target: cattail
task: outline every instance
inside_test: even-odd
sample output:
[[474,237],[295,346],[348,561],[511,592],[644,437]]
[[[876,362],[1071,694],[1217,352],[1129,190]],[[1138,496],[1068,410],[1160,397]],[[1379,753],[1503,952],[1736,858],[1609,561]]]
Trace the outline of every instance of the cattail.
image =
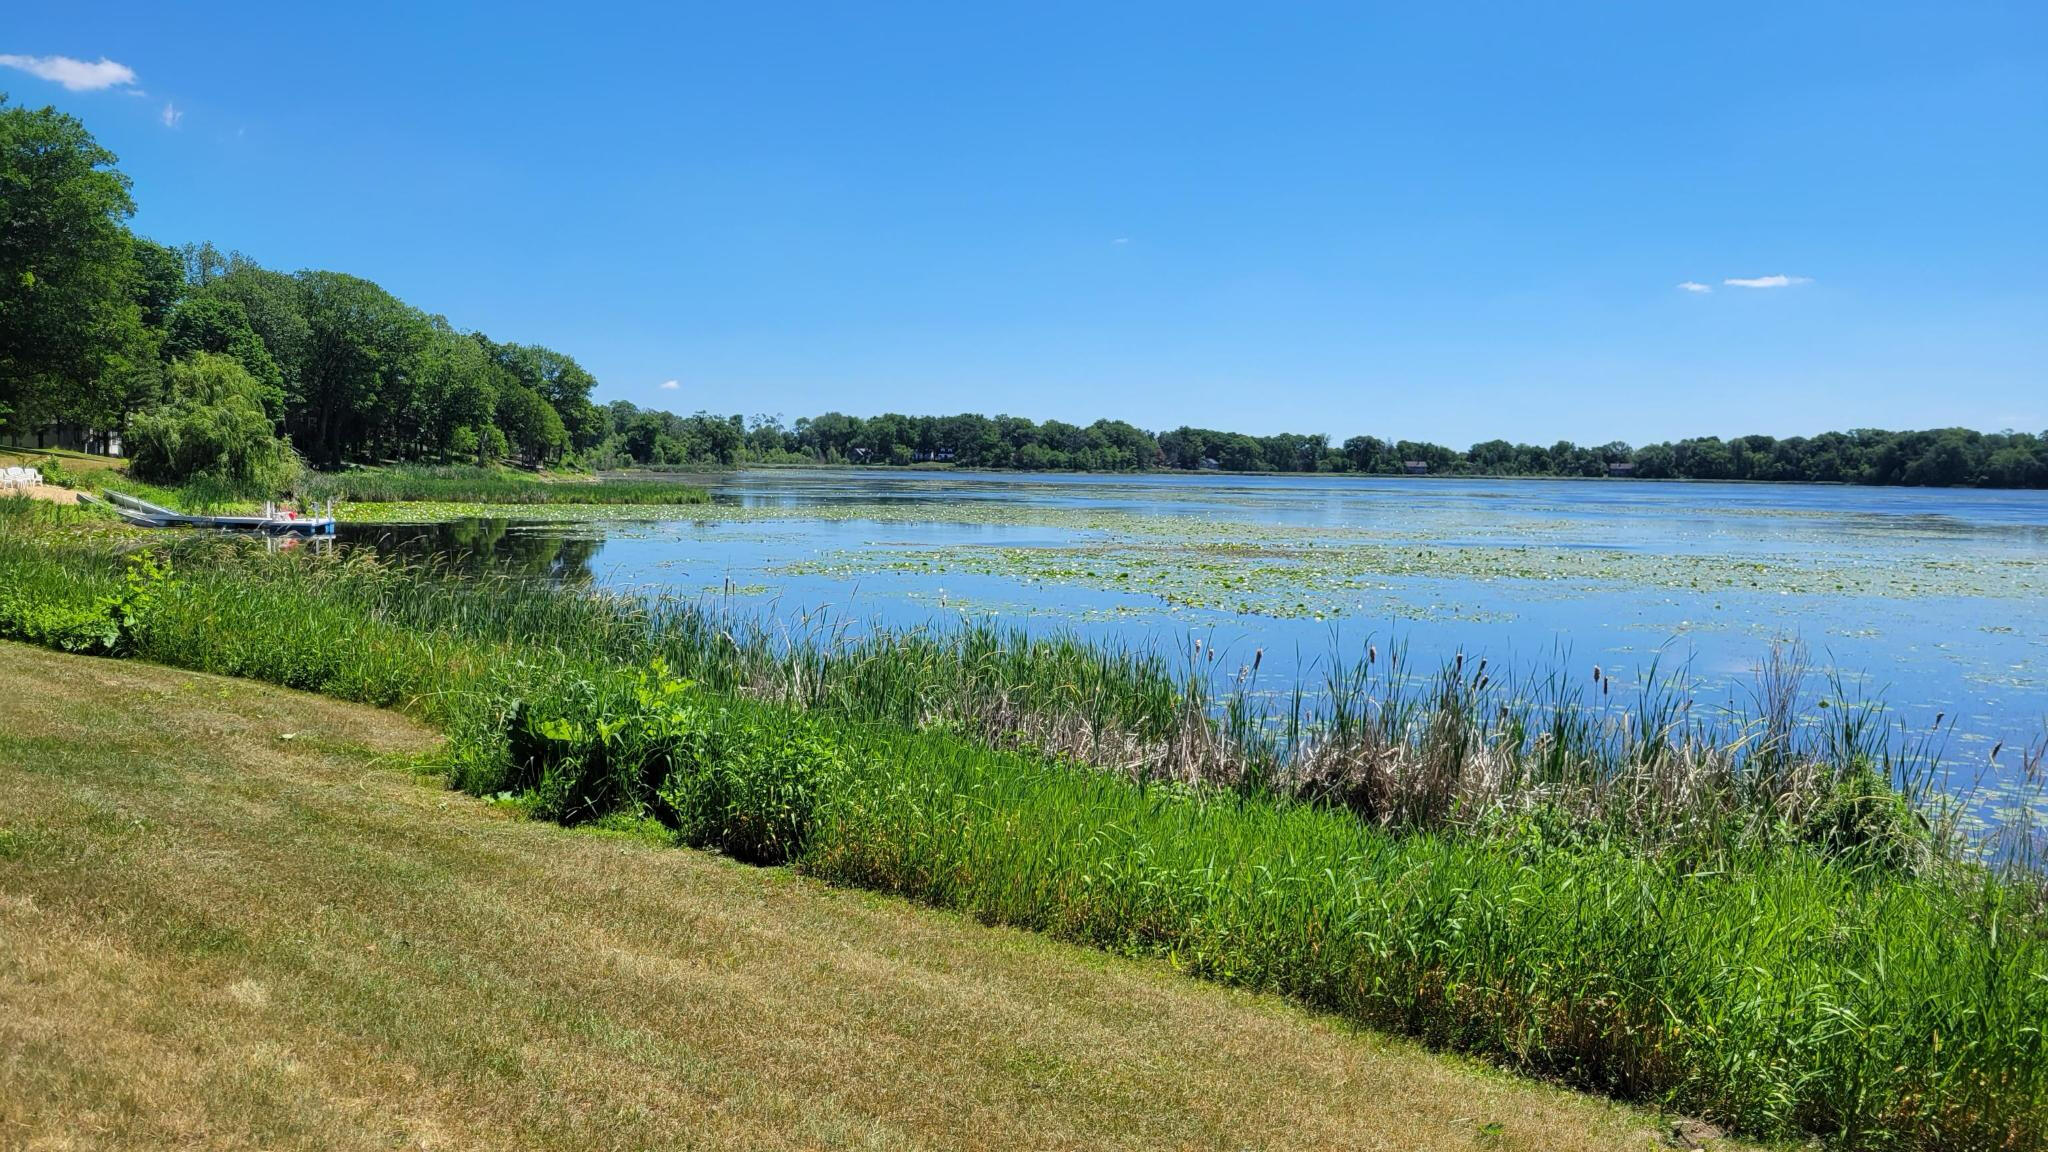
[[1376,660],[1376,646],[1368,644],[1367,661],[1370,667]]
[[1263,655],[1263,649],[1256,649],[1254,659],[1251,666],[1254,671],[1258,669],[1262,661]]
[[1602,670],[1596,663],[1592,670],[1592,679],[1597,684],[1602,682]]
[[1461,651],[1454,656],[1454,666],[1455,670],[1458,674],[1462,674],[1463,656]]
[[1611,692],[1611,679],[1601,680],[1602,693],[1603,697],[1607,695]]
[[1945,712],[1939,712],[1938,711],[1933,723],[1933,728],[1939,728],[1945,715]]
[[1990,759],[1995,761],[2002,750],[2003,744],[2002,740],[1995,744],[1990,754]]

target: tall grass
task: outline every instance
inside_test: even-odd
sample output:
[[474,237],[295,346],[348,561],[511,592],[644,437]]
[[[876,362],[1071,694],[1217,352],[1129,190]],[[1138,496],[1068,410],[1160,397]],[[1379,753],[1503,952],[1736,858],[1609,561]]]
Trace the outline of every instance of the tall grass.
[[1754,702],[1710,722],[1671,677],[1628,688],[1570,669],[1518,682],[1466,661],[1414,672],[1374,649],[1333,671],[1321,703],[1260,704],[1253,665],[1208,675],[1222,660],[1197,647],[1177,659],[996,632],[785,636],[679,606],[356,558],[276,557],[211,537],[177,551],[171,579],[123,553],[129,538],[80,516],[0,505],[0,635],[52,642],[37,623],[65,615],[107,620],[105,650],[411,710],[447,731],[446,771],[464,789],[519,796],[536,814],[569,822],[621,816],[662,821],[681,840],[1129,953],[1162,956],[1204,978],[1281,992],[1348,1017],[1584,1086],[1701,1114],[1760,1136],[1818,1135],[1842,1147],[2019,1149],[2048,1140],[2048,948],[2036,879],[1971,863],[1967,843],[1907,791],[1933,755],[1866,706],[1802,708],[1795,655],[1763,668]]
[[1602,1091],[1701,1113],[1760,1136],[1812,1133],[1858,1147],[2035,1148],[2043,1138],[2047,947],[2018,893],[1982,876],[1974,885],[1881,880],[1791,848],[1732,855],[1710,870],[1604,843],[1552,838],[1532,827],[1505,841],[1430,834],[1391,836],[1325,807],[1250,802],[1213,793],[1131,788],[1112,778],[984,752],[926,736],[890,735],[859,746],[858,762],[875,767],[838,788],[802,860],[812,873],[1127,952],[1164,956],[1204,978],[1280,991],[1361,1021]]
[[335,473],[307,472],[298,484],[298,495],[313,501],[337,500],[368,503],[422,502],[504,504],[625,504],[646,505],[707,503],[709,496],[703,488],[674,482],[611,480],[598,481],[544,480],[493,469],[469,466],[399,466]]

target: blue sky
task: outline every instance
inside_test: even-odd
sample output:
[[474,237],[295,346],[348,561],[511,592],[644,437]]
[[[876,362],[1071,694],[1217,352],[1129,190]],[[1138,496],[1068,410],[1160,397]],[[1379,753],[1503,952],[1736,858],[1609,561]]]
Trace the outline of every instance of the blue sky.
[[1461,5],[518,5],[16,4],[0,23],[0,91],[80,115],[136,180],[139,231],[170,243],[207,239],[281,268],[328,267],[363,275],[458,325],[571,351],[600,377],[602,399],[752,413],[1003,411],[1028,416],[1428,438],[1608,441],[1876,425],[2048,428],[2048,4],[1867,3]]

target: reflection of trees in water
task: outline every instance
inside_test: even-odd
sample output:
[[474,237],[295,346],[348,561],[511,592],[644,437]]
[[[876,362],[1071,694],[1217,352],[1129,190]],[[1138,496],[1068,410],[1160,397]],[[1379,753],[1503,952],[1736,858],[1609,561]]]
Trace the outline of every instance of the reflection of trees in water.
[[381,555],[416,560],[436,559],[459,570],[547,577],[567,583],[586,583],[593,578],[591,562],[603,544],[601,539],[568,536],[545,530],[516,531],[509,521],[493,519],[470,519],[439,524],[414,526],[344,525],[339,532],[344,543],[354,547],[368,547]]

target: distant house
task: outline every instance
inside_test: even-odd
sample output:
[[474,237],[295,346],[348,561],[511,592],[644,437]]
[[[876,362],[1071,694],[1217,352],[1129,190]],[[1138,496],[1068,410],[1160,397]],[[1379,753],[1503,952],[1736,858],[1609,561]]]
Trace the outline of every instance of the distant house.
[[17,448],[56,449],[110,456],[122,456],[122,442],[118,432],[103,432],[80,425],[53,421],[33,431],[11,430],[0,436],[0,446]]
[[871,455],[871,449],[864,447],[852,447],[849,451],[849,458],[855,463],[867,463]]
[[1630,477],[1634,475],[1635,467],[1634,463],[1620,462],[1618,463],[1608,463],[1607,468],[1607,475],[1611,477]]
[[955,461],[955,451],[949,448],[940,448],[933,450],[916,450],[912,456],[913,462],[930,462],[949,463]]
[[1199,470],[1212,471],[1220,470],[1220,464],[1214,457],[1203,457],[1200,461],[1198,466]]
[[1427,474],[1429,470],[1427,462],[1423,461],[1409,460],[1403,462],[1403,469],[1406,474],[1413,475],[1422,475]]

